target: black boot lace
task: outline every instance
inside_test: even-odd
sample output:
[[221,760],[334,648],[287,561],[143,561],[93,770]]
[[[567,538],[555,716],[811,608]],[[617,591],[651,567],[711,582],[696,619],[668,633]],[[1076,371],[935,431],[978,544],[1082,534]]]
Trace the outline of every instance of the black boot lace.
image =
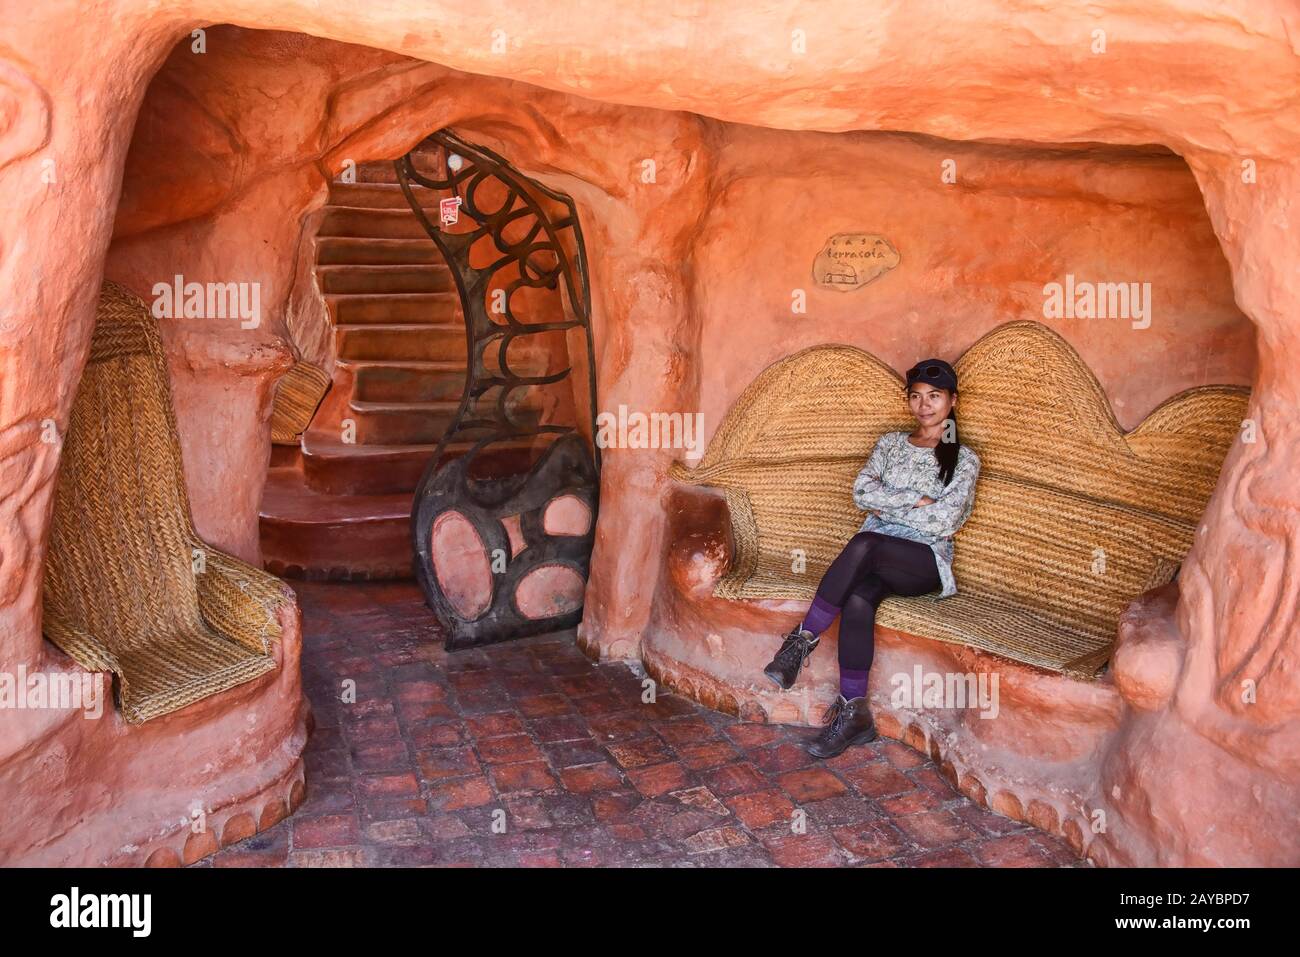
[[822,720],[827,726],[822,736],[828,739],[838,734],[842,729],[847,712],[846,703],[842,696],[838,698],[830,705],[824,714]]
[[808,659],[818,643],[820,638],[807,639],[798,631],[787,636],[781,648],[776,655],[776,659],[782,667],[787,668],[798,663],[800,667],[806,665]]

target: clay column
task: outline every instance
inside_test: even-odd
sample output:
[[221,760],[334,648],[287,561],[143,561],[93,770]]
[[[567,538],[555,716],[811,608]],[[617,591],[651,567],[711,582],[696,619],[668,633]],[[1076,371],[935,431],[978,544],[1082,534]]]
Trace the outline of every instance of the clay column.
[[1300,862],[1300,835],[1293,823],[1300,795],[1300,629],[1300,498],[1295,481],[1300,469],[1300,325],[1300,236],[1294,203],[1300,192],[1300,166],[1246,157],[1188,156],[1231,268],[1237,302],[1258,328],[1259,365],[1248,412],[1180,576],[1181,599],[1164,635],[1116,657],[1117,682],[1139,713],[1114,745],[1103,768],[1101,793],[1107,829],[1096,837],[1111,863],[1150,865],[1295,865]]
[[[700,323],[691,294],[690,260],[696,224],[703,218],[709,202],[708,159],[698,118],[672,113],[672,122],[655,131],[658,146],[631,167],[623,210],[597,210],[588,242],[592,263],[597,353],[599,411],[618,419],[621,404],[628,414],[657,412],[691,414],[699,410]],[[635,658],[649,615],[665,551],[667,468],[687,453],[683,448],[602,448],[601,502],[579,642],[589,653],[604,658]]]

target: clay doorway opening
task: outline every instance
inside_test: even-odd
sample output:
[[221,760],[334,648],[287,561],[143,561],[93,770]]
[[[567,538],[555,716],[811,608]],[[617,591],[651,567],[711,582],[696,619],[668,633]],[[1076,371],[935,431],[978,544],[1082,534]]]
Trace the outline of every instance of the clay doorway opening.
[[447,630],[447,647],[463,647],[574,627],[580,619],[598,502],[599,451],[594,442],[595,382],[585,250],[575,205],[569,198],[523,175],[499,155],[444,128],[431,134],[398,160],[347,161],[330,183],[326,204],[307,218],[299,253],[309,265],[294,295],[311,303],[330,329],[315,363],[301,357],[278,388],[272,419],[272,457],[259,513],[264,567],[285,578],[345,581],[416,578]]

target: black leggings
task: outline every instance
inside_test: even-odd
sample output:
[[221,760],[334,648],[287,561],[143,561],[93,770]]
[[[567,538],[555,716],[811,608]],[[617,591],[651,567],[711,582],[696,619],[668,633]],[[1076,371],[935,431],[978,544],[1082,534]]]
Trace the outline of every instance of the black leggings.
[[828,568],[819,585],[817,595],[824,603],[841,608],[838,654],[841,669],[869,671],[874,655],[874,632],[876,609],[883,598],[891,594],[910,596],[921,595],[941,587],[935,556],[928,544],[868,531],[855,534]]

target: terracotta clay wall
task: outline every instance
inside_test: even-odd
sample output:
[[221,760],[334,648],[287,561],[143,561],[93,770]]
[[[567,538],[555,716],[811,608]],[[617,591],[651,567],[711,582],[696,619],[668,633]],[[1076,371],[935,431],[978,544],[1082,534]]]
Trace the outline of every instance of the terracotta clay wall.
[[[771,130],[671,113],[608,106],[487,78],[473,78],[381,51],[291,34],[213,27],[204,55],[180,40],[146,90],[128,156],[107,273],[145,295],[158,279],[259,282],[264,322],[251,331],[228,321],[164,320],[196,523],[202,536],[256,562],[257,507],[268,454],[266,422],[272,383],[296,353],[328,364],[332,343],[309,271],[316,214],[336,167],[398,154],[442,124],[499,151],[525,171],[575,195],[584,225],[592,274],[600,408],[616,412],[620,401],[610,387],[631,356],[610,336],[611,295],[648,310],[641,323],[647,333],[683,307],[698,325],[658,364],[641,345],[636,362],[678,397],[626,402],[630,411],[700,411],[706,443],[739,392],[765,365],[806,345],[839,340],[870,350],[900,371],[926,354],[955,357],[988,328],[1012,318],[1042,317],[1043,285],[1072,273],[1081,280],[1151,282],[1154,313],[1150,328],[1133,330],[1123,319],[1047,320],[1074,344],[1097,373],[1126,428],[1174,391],[1208,382],[1250,382],[1254,366],[1253,329],[1233,303],[1230,275],[1193,177],[1182,159],[1161,148],[969,144],[911,134]],[[818,286],[811,264],[830,234],[849,231],[880,233],[899,249],[900,265],[866,286],[845,293]],[[611,269],[626,244],[682,290],[670,307],[652,280],[618,283]],[[529,132],[534,108],[558,120],[556,130]],[[791,309],[796,290],[807,296],[804,313]]]
[[[809,345],[840,341],[872,352],[901,373],[915,362],[933,355],[953,361],[988,329],[1014,319],[1037,319],[1063,334],[1096,373],[1124,428],[1133,428],[1158,402],[1183,389],[1209,383],[1251,383],[1255,365],[1254,328],[1233,302],[1231,276],[1193,176],[1182,159],[1166,151],[966,144],[904,134],[786,132],[727,125],[716,151],[715,196],[694,251],[693,289],[701,321],[701,404],[707,441],[742,389],[768,364]],[[1151,325],[1138,329],[1126,318],[1045,318],[1043,286],[1069,274],[1077,281],[1151,283]],[[900,264],[865,286],[841,292],[813,281],[813,261],[830,235],[848,232],[883,234],[899,252]],[[798,289],[806,294],[806,312],[793,311]]]
[[[181,71],[173,93],[179,111],[210,118],[155,159],[186,181],[185,152],[203,153],[192,191],[146,176],[139,188],[163,192],[157,207],[193,209],[190,217],[158,217],[115,249],[107,269],[132,285],[178,263],[197,280],[220,279],[232,263],[274,284],[265,340],[196,328],[173,358],[190,480],[205,485],[193,502],[200,534],[243,555],[254,545],[256,488],[264,471],[266,386],[286,358],[274,334],[290,287],[299,221],[343,160],[399,156],[428,129],[451,124],[577,200],[591,251],[602,406],[648,409],[698,409],[719,325],[696,280],[710,269],[706,213],[728,187],[715,121],[800,131],[910,130],[956,142],[1163,144],[1186,158],[1231,271],[1236,302],[1255,325],[1258,358],[1249,413],[1260,440],[1234,445],[1181,578],[1177,609],[1160,610],[1160,635],[1123,668],[1159,690],[1113,740],[1099,783],[1109,813],[1126,824],[1099,839],[1118,863],[1296,863],[1300,850],[1292,825],[1300,784],[1300,689],[1297,685],[1296,456],[1300,409],[1296,211],[1300,16],[1290,0],[1166,0],[1047,6],[1036,0],[884,2],[865,19],[858,3],[785,1],[757,11],[735,4],[606,5],[588,17],[502,0],[472,5],[380,0],[363,8],[344,0],[103,0],[48,0],[5,18],[0,54],[0,302],[0,667],[48,661],[40,633],[40,577],[58,449],[40,441],[44,420],[64,423],[86,351],[137,114],[151,79],[192,29],[223,20],[282,32],[258,55],[213,27],[205,65]],[[665,545],[665,467],[675,450],[621,450],[608,456],[583,631],[604,657],[634,657],[647,622]],[[959,250],[1005,243],[1027,208],[1060,193],[1063,176],[1044,193],[1017,177],[996,205],[1003,220],[972,248],[937,230],[928,258],[914,236],[895,234],[904,265],[846,300],[874,301],[915,262],[928,262],[932,299]],[[47,752],[48,729],[29,724],[0,744],[0,792],[7,807],[30,808],[30,770]],[[1131,421],[1163,394],[1192,381],[1229,379],[1227,365],[1125,397],[1124,369],[1073,337]],[[763,315],[779,316],[831,222],[810,216],[811,239],[800,239]],[[1103,231],[1042,255],[1053,278],[1090,246],[1131,253],[1148,239]],[[773,336],[710,395],[731,395],[796,338]],[[1142,218],[1124,207],[1162,208],[1158,195],[1123,198],[1081,174],[1095,207]],[[26,810],[0,832],[0,854],[35,840],[48,815]],[[220,434],[187,422],[205,395],[232,402]],[[1001,280],[1013,299],[1043,280],[1032,254]],[[1207,304],[1202,353],[1175,343],[1176,356],[1224,355]],[[795,167],[791,156],[753,154],[764,175]],[[68,782],[90,790],[95,771],[69,759]],[[649,188],[636,177],[645,159],[657,160],[658,182]],[[905,341],[884,357],[901,366],[917,356]],[[1221,823],[1251,821],[1252,842]],[[1196,247],[1196,231],[1162,225]],[[935,176],[930,153],[915,189]],[[910,191],[891,198],[890,210],[908,207]],[[505,27],[510,43],[499,50],[490,38]],[[1205,770],[1230,783],[1206,790]],[[1110,38],[1104,54],[1094,49],[1097,29]],[[344,49],[298,33],[358,44]],[[762,245],[753,228],[738,241]],[[1259,692],[1243,702],[1243,680]]]

